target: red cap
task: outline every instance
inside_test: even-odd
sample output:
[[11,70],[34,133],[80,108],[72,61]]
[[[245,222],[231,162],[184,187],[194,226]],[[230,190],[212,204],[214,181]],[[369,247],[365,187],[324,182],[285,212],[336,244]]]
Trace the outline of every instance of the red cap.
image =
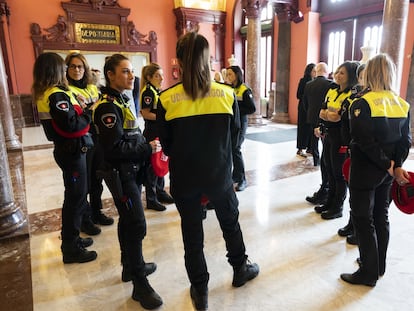
[[407,214],[414,214],[414,172],[407,172],[410,176],[410,182],[406,184],[402,185],[397,184],[395,178],[392,185],[391,192],[392,198],[394,202],[398,209]]
[[350,174],[350,170],[351,160],[349,156],[348,159],[347,157],[343,163],[342,169],[342,173],[344,177],[344,178],[348,183],[349,181]]

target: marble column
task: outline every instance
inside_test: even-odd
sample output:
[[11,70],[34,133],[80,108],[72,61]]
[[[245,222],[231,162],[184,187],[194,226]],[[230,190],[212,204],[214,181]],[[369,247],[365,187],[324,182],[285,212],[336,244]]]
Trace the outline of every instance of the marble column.
[[15,202],[14,198],[10,172],[7,153],[4,140],[3,129],[1,122],[0,123],[0,238],[10,235],[24,225],[26,221],[25,217],[19,205]]
[[277,57],[276,80],[276,84],[274,109],[271,120],[278,123],[290,123],[288,112],[289,100],[289,89],[290,67],[291,30],[291,25],[288,16],[288,12],[283,4],[274,4],[274,9],[279,21],[278,34],[278,50]]
[[382,41],[380,51],[388,54],[395,63],[397,68],[397,81],[396,90],[399,92],[402,73],[402,69],[404,57],[404,53],[406,33],[408,15],[409,11],[409,0],[385,0],[383,14],[383,22]]
[[245,73],[245,77],[246,83],[252,90],[253,95],[256,107],[256,113],[249,115],[249,124],[262,124],[261,104],[260,93],[260,51],[261,29],[261,23],[260,18],[261,8],[268,2],[265,0],[242,0],[242,8],[245,10],[248,21],[247,28],[247,55]]
[[7,79],[2,51],[2,47],[0,47],[0,115],[4,130],[4,137],[7,150],[21,150],[22,146],[17,135],[16,136],[15,130],[10,100],[8,88]]

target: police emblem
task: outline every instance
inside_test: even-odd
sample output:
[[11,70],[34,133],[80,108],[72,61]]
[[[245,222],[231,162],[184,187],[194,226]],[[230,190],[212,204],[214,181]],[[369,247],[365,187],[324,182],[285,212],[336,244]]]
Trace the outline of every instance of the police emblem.
[[104,125],[108,128],[110,129],[113,128],[116,122],[116,115],[112,113],[109,113],[102,115],[101,120]]
[[65,112],[68,112],[69,110],[69,103],[66,101],[58,101],[56,104],[56,108]]
[[144,96],[144,101],[146,105],[150,105],[152,101],[152,97],[150,96]]
[[357,117],[360,115],[361,111],[360,109],[355,109],[354,112],[354,116]]

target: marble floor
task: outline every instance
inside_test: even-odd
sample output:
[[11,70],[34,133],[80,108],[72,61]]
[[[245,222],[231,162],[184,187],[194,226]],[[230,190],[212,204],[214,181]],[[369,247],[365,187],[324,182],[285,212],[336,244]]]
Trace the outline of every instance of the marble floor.
[[[238,289],[231,287],[232,269],[226,261],[224,243],[214,212],[209,210],[205,223],[205,252],[210,274],[209,291],[209,311],[256,311],[293,310],[297,311],[366,310],[414,310],[414,296],[411,296],[414,282],[414,249],[412,241],[414,234],[413,216],[402,214],[393,204],[390,209],[391,235],[386,274],[378,282],[376,287],[352,286],[340,280],[339,275],[344,272],[352,272],[357,269],[358,248],[347,243],[335,233],[348,221],[349,206],[346,202],[343,218],[326,221],[313,211],[313,206],[303,199],[319,187],[321,173],[312,165],[311,158],[305,159],[296,156],[295,136],[286,141],[279,140],[264,141],[247,139],[243,146],[248,181],[249,185],[245,191],[237,193],[240,203],[240,221],[249,257],[260,265],[260,275],[255,279]],[[59,234],[60,208],[62,201],[62,183],[61,174],[53,159],[51,146],[44,138],[41,128],[25,128],[22,134],[24,148],[23,155],[26,198],[30,224],[30,245],[31,281],[33,306],[16,306],[12,309],[0,304],[0,310],[23,310],[47,311],[52,310],[100,311],[143,310],[139,304],[131,299],[132,283],[122,283],[119,247],[115,225],[102,228],[102,233],[94,238],[94,245],[89,248],[97,251],[98,259],[90,263],[63,265],[61,256]],[[184,267],[179,215],[174,205],[169,205],[165,212],[146,211],[148,232],[143,244],[145,260],[157,262],[158,270],[149,277],[150,282],[163,299],[164,303],[158,310],[175,311],[189,311],[193,309],[189,295],[189,284]],[[282,135],[295,127],[271,123],[257,127],[249,127],[248,133]],[[105,190],[103,197],[107,214],[117,217],[109,192]],[[410,155],[405,167],[414,171],[414,157]]]

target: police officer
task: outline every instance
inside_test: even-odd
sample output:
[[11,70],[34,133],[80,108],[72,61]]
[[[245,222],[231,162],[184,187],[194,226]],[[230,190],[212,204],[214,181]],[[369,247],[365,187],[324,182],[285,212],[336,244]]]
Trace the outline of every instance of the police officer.
[[106,87],[102,89],[102,96],[94,111],[93,117],[99,136],[99,140],[104,156],[104,167],[102,167],[102,174],[108,187],[111,192],[119,214],[118,235],[121,251],[121,259],[123,267],[122,277],[123,281],[133,280],[133,291],[132,298],[140,302],[145,309],[154,309],[162,304],[162,300],[150,285],[146,276],[155,271],[156,267],[154,263],[144,263],[142,251],[142,241],[146,234],[146,223],[141,200],[141,190],[146,166],[153,151],[155,152],[160,145],[155,140],[147,144],[138,126],[137,118],[131,109],[130,100],[123,92],[127,89],[133,89],[134,77],[131,63],[125,55],[115,54],[106,59],[104,67],[104,73],[106,81]]
[[[349,122],[349,108],[353,102],[363,96],[367,91],[364,87],[364,73],[366,64],[360,64],[357,69],[358,84],[353,87],[351,96],[343,102],[341,112],[341,122],[342,124],[341,129],[342,145],[349,148],[349,144],[351,140]],[[346,238],[347,243],[353,245],[357,245],[357,239],[353,227],[351,213],[350,214],[348,224],[338,230],[338,235]],[[349,150],[347,150],[347,157],[349,157]],[[348,175],[347,181],[349,181],[349,177]]]
[[176,53],[182,72],[182,83],[177,84],[161,93],[157,114],[160,137],[165,154],[169,156],[171,191],[181,218],[181,225],[185,254],[185,265],[190,283],[190,295],[197,310],[208,310],[208,287],[209,275],[203,249],[204,242],[203,225],[203,212],[200,202],[204,194],[213,203],[226,245],[228,261],[233,266],[233,287],[240,287],[257,276],[260,270],[256,263],[250,263],[247,256],[239,221],[238,201],[233,186],[231,171],[231,150],[237,142],[238,131],[240,122],[238,106],[232,89],[228,86],[211,81],[209,61],[209,45],[205,37],[194,32],[188,32],[177,41]]
[[[158,135],[156,121],[156,113],[159,94],[162,84],[164,78],[162,69],[160,65],[155,63],[151,63],[142,68],[141,93],[141,113],[145,121],[145,126],[143,134],[148,141],[154,140]],[[145,189],[147,209],[152,209],[158,211],[163,211],[167,209],[162,203],[170,204],[174,203],[174,199],[164,190],[165,182],[163,177],[157,177],[151,164],[149,164],[145,184]]]
[[89,251],[84,248],[93,244],[92,238],[83,239],[79,237],[81,218],[87,204],[87,176],[86,153],[93,145],[92,140],[88,134],[91,119],[90,112],[87,108],[83,109],[69,90],[65,76],[65,70],[66,66],[63,59],[57,53],[43,53],[35,61],[33,72],[33,96],[36,102],[40,120],[47,138],[54,143],[54,159],[63,172],[64,185],[65,189],[62,210],[61,251],[62,249],[64,263],[81,263],[95,260],[97,256],[96,251]]
[[346,154],[342,147],[341,126],[341,110],[343,101],[351,95],[351,88],[357,84],[356,69],[358,65],[356,62],[351,62],[347,61],[340,65],[335,73],[335,79],[337,86],[328,90],[325,102],[320,111],[319,117],[323,120],[323,125],[326,129],[326,135],[323,147],[325,166],[328,177],[329,188],[327,201],[325,205],[315,207],[315,211],[321,213],[321,218],[327,220],[342,217],[343,203],[346,197],[347,190],[347,186],[342,173],[342,167]]
[[365,72],[365,86],[371,90],[353,103],[350,108],[351,149],[350,192],[351,216],[358,239],[360,268],[354,273],[341,274],[342,280],[352,284],[360,284],[368,286],[375,286],[379,276],[384,275],[386,268],[386,257],[389,240],[389,229],[388,210],[390,202],[390,190],[394,175],[397,182],[404,184],[409,182],[409,175],[402,167],[403,162],[407,158],[411,144],[410,124],[409,113],[410,105],[396,94],[393,90],[395,78],[395,65],[386,54],[379,54],[368,61]]
[[[101,229],[94,224],[107,225],[112,225],[114,222],[113,218],[108,217],[102,213],[102,202],[101,198],[103,190],[102,180],[96,176],[96,171],[102,160],[101,152],[97,149],[96,142],[96,135],[95,126],[90,126],[90,133],[95,142],[95,146],[87,152],[88,181],[89,203],[83,216],[81,227],[81,231],[90,235],[95,235],[100,233]],[[70,89],[78,101],[89,108],[99,100],[99,91],[97,86],[92,81],[92,74],[88,63],[84,55],[77,52],[72,52],[66,56],[65,61],[67,68],[66,76],[69,84]]]
[[236,191],[243,191],[247,185],[245,173],[244,162],[241,150],[241,146],[244,141],[248,125],[248,115],[254,113],[256,109],[251,89],[247,85],[243,83],[243,74],[241,68],[238,66],[231,66],[226,69],[226,82],[232,86],[236,95],[240,114],[240,124],[241,126],[237,142],[233,149],[233,171],[232,176]]

